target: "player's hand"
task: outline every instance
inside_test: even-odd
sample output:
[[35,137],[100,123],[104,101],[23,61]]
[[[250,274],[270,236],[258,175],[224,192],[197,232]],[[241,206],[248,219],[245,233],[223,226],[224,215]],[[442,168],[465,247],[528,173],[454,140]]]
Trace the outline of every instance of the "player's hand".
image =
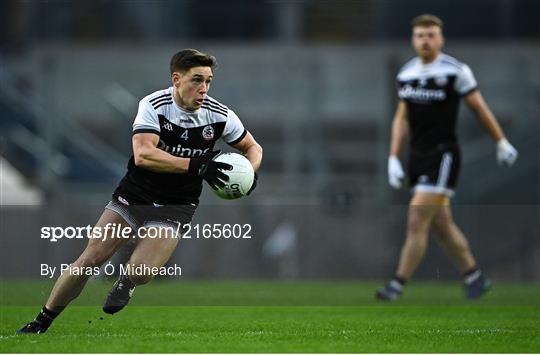
[[390,155],[388,159],[388,180],[390,185],[395,189],[400,189],[402,185],[402,180],[405,175],[400,162],[398,158],[394,155]]
[[508,142],[506,138],[501,138],[497,143],[497,160],[499,165],[505,164],[510,167],[516,160],[518,156],[517,150]]
[[253,183],[250,189],[247,193],[247,195],[250,195],[252,191],[256,188],[257,185],[258,175],[255,171],[254,173],[254,178]]
[[232,165],[221,162],[215,162],[213,159],[222,152],[219,150],[208,152],[197,158],[191,158],[189,163],[188,174],[199,176],[205,180],[214,190],[218,187],[222,188],[225,186],[224,181],[229,181],[229,176],[222,172],[222,170],[232,170]]

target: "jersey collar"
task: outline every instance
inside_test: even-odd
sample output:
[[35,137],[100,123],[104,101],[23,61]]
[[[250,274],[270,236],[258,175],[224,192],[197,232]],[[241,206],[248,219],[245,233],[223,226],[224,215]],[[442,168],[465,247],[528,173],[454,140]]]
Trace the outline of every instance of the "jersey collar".
[[425,65],[419,57],[418,58],[418,63],[421,68],[425,69],[430,68],[438,63],[442,58],[444,54],[441,52],[439,52],[439,53],[435,59],[431,62],[426,64]]

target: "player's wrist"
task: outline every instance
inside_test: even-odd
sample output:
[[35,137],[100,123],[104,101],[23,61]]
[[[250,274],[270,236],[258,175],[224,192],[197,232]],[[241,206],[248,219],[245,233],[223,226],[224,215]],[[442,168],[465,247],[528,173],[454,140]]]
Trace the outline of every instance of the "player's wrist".
[[206,174],[209,162],[216,156],[220,153],[220,149],[216,151],[211,151],[204,154],[198,157],[188,158],[188,166],[187,173],[191,175],[201,176],[202,178]]
[[506,138],[504,137],[503,137],[499,139],[496,144],[498,148],[502,148],[510,146],[510,144]]
[[179,167],[180,173],[188,174],[189,173],[189,169],[191,158],[179,158],[178,169]]
[[198,175],[198,171],[200,167],[201,163],[199,159],[195,158],[188,158],[187,161],[187,168],[186,173],[192,175]]

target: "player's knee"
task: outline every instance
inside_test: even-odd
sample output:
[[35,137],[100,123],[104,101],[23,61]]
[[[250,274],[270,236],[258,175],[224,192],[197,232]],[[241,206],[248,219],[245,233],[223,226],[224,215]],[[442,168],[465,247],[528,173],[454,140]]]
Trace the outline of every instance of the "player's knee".
[[451,235],[451,224],[436,224],[438,225],[434,225],[434,227],[436,234],[440,237],[438,238],[446,239],[450,237]]
[[408,219],[408,226],[407,224],[408,231],[415,234],[418,233],[426,232],[428,228],[428,224],[426,219],[422,214],[418,213],[410,213]]
[[443,217],[437,217],[433,219],[432,225],[434,228],[436,233],[442,238],[443,238],[451,234],[452,224],[453,226],[453,221],[450,219]]

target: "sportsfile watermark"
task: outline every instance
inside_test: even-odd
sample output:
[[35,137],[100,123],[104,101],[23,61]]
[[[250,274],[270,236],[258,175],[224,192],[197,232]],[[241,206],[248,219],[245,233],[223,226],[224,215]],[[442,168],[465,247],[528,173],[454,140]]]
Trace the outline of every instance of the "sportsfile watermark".
[[251,234],[252,228],[250,224],[185,224],[177,223],[176,227],[161,225],[155,225],[145,226],[135,229],[115,223],[109,223],[102,227],[89,225],[85,226],[69,226],[65,227],[55,226],[45,226],[41,228],[40,238],[55,242],[62,239],[97,239],[103,241],[116,238],[121,239],[141,238],[158,239],[178,238],[185,239],[251,239]]

